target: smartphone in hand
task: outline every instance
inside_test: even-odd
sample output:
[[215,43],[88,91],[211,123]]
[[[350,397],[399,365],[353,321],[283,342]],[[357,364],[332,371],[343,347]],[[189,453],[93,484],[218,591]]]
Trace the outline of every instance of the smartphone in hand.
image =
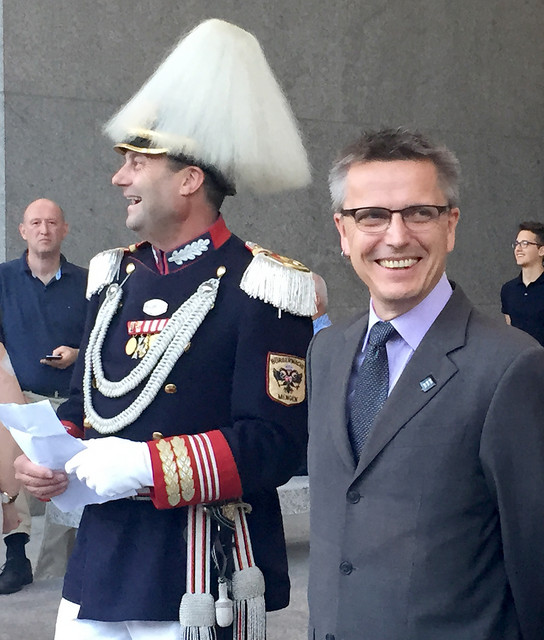
[[62,355],[57,355],[49,354],[44,357],[45,360],[57,360],[62,359]]

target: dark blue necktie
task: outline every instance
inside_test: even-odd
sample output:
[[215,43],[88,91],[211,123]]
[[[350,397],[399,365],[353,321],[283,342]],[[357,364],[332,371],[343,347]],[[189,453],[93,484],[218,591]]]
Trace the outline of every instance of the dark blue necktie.
[[349,427],[349,435],[355,457],[358,460],[367,437],[378,413],[388,396],[389,382],[389,371],[386,347],[386,343],[395,331],[394,327],[388,322],[379,321],[370,330],[365,356],[357,374],[351,405]]

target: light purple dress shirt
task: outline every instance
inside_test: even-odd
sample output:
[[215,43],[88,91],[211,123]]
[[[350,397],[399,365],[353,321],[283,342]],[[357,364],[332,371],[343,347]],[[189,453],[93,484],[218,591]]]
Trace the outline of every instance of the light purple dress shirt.
[[[407,312],[395,318],[390,321],[397,333],[386,343],[389,371],[389,394],[395,385],[409,360],[427,332],[447,303],[452,293],[452,289],[445,272],[438,283],[423,301]],[[355,377],[365,355],[369,332],[373,325],[381,320],[375,312],[371,301],[367,331],[364,340],[362,349],[355,359],[351,374],[349,386],[348,403],[350,402],[354,387]]]

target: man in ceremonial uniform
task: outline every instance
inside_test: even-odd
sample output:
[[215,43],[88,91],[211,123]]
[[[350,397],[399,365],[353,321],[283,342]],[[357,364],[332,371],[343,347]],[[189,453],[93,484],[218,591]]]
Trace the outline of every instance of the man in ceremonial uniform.
[[[211,638],[215,632],[214,594],[219,590],[218,624],[229,625],[229,599],[234,600],[234,637],[264,638],[264,600],[269,611],[288,605],[289,584],[280,509],[276,489],[296,471],[306,444],[305,353],[311,336],[315,294],[311,273],[301,264],[240,240],[229,231],[219,211],[224,196],[246,187],[258,192],[300,187],[309,181],[307,159],[291,112],[253,36],[229,23],[210,19],[195,29],[184,39],[143,88],[105,127],[124,161],[112,180],[128,200],[127,225],[144,240],[141,244],[100,254],[91,261],[88,287],[92,317],[75,378],[79,382],[60,414],[66,427],[87,439],[87,448],[67,463],[66,472],[76,474],[107,501],[86,507],[65,581],[55,638],[178,638],[181,624],[183,638]],[[66,490],[67,474],[47,470],[21,458],[16,462],[20,477],[37,496],[53,497]],[[230,627],[219,637],[231,637]]]

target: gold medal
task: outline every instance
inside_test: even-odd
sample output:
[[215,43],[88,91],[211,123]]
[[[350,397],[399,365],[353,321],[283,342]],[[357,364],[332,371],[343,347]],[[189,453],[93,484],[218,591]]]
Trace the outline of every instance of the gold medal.
[[149,335],[139,335],[137,339],[138,345],[137,343],[136,353],[135,357],[143,358],[146,354],[148,349],[148,343]]
[[125,351],[128,356],[132,356],[136,350],[138,343],[137,339],[135,336],[131,336],[127,342],[125,347]]

